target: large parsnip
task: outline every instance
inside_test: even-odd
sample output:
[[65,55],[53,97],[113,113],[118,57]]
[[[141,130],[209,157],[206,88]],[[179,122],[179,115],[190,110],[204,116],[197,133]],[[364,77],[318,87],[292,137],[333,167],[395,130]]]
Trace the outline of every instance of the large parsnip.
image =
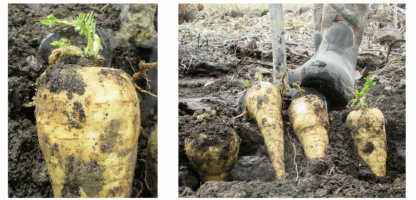
[[91,67],[80,68],[72,65],[58,64],[47,71],[47,76],[43,78],[42,83],[37,92],[36,99],[36,121],[39,141],[49,172],[55,197],[130,197],[136,162],[140,124],[140,103],[134,87],[129,79],[128,75],[121,70],[107,68]]
[[387,176],[386,175],[387,147],[385,125],[385,119],[383,114],[380,110],[375,108],[371,108],[365,112],[360,109],[355,111],[351,111],[347,118],[346,123],[349,127],[351,135],[354,139],[354,145],[357,150],[359,155],[369,166],[373,172],[376,176],[381,177]]
[[315,95],[310,94],[298,98],[293,100],[289,108],[289,112],[290,120],[293,126],[294,131],[304,150],[305,154],[309,161],[315,158],[321,158],[325,157],[327,152],[326,148],[329,143],[328,134],[329,124],[328,115],[327,111],[323,102],[319,97]]
[[260,82],[247,90],[245,100],[245,104],[248,112],[255,117],[259,128],[264,138],[264,140],[272,165],[276,172],[275,177],[280,180],[284,180],[285,176],[284,151],[283,121],[281,116],[282,100],[279,90],[272,84],[267,82]]

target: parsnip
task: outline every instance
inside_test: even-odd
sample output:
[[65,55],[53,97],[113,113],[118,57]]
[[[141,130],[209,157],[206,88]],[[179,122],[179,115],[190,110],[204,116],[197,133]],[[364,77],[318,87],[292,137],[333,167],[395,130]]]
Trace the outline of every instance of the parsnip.
[[[185,139],[185,152],[193,168],[198,174],[204,183],[208,181],[218,181],[218,182],[230,180],[230,172],[237,160],[239,149],[239,139],[234,130],[224,124],[224,126],[216,126],[215,130],[196,133],[190,137]],[[200,130],[201,126],[205,126],[205,124],[196,127],[196,131]],[[212,123],[211,121],[206,123]]]
[[148,145],[146,151],[146,169],[145,178],[146,184],[148,188],[152,194],[153,198],[158,196],[158,184],[157,186],[158,174],[158,133],[157,124],[155,130],[151,133],[148,141]]
[[254,116],[257,122],[264,139],[272,165],[276,172],[275,177],[280,180],[284,180],[285,176],[284,154],[283,121],[281,116],[282,102],[281,96],[279,91],[273,84],[266,82],[260,82],[247,90],[245,101],[246,108],[249,113]]
[[128,75],[121,70],[96,67],[87,67],[83,68],[71,65],[59,64],[53,66],[47,73],[38,89],[36,97],[36,121],[39,141],[49,172],[55,197],[130,197],[136,162],[140,124],[140,103],[134,87],[129,79]]
[[311,95],[306,95],[293,100],[289,108],[289,115],[294,131],[304,150],[305,154],[309,161],[315,158],[322,158],[326,156],[326,148],[329,143],[328,134],[329,124],[327,111],[323,102],[318,96],[310,94]]
[[383,114],[380,110],[375,108],[371,108],[365,112],[361,109],[354,111],[350,112],[345,123],[349,126],[351,134],[354,139],[354,145],[357,150],[359,155],[369,166],[373,172],[375,174],[379,177],[384,177],[386,174],[387,151],[386,142],[385,119]]

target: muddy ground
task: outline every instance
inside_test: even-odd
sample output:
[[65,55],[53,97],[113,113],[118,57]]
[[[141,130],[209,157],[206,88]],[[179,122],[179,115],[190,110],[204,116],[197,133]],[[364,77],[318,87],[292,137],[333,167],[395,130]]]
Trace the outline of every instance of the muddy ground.
[[[53,192],[47,170],[38,141],[34,111],[35,107],[21,106],[33,101],[32,98],[36,92],[35,81],[45,70],[48,64],[38,53],[42,40],[49,34],[62,29],[63,25],[50,28],[38,23],[50,14],[54,14],[59,19],[72,19],[80,13],[94,13],[97,28],[107,28],[117,32],[120,28],[120,22],[121,4],[56,4],[52,5],[46,4],[8,4],[8,11],[8,197],[53,197]],[[150,197],[151,195],[145,184],[145,163],[139,160],[146,159],[145,154],[149,135],[157,122],[157,111],[144,100],[144,94],[138,93],[141,103],[142,131],[138,141],[139,145],[138,158],[134,175],[132,197]],[[132,76],[133,72],[132,67],[138,72],[140,59],[149,62],[157,62],[157,54],[152,53],[152,49],[134,46],[128,47],[116,47],[114,51],[111,66],[118,69],[122,69]],[[135,81],[140,87],[145,88],[145,81]],[[157,28],[157,20],[154,24]]]
[[[243,47],[250,47],[250,42],[245,41],[247,35],[255,35],[260,30],[242,31],[240,36],[231,39],[228,34],[221,37],[204,34],[216,28],[193,29],[185,24],[179,27],[179,147],[179,197],[406,197],[406,58],[405,44],[396,50],[389,63],[384,63],[386,53],[372,52],[371,56],[359,55],[357,69],[360,73],[367,65],[368,75],[375,78],[377,85],[370,88],[367,98],[371,106],[379,108],[384,114],[387,121],[386,127],[387,141],[387,174],[385,178],[376,178],[369,168],[358,155],[354,148],[353,140],[345,123],[349,109],[329,110],[329,121],[330,121],[328,154],[321,164],[309,166],[300,143],[297,139],[290,122],[287,110],[292,100],[288,98],[284,99],[282,116],[284,127],[284,154],[285,168],[287,175],[284,181],[269,178],[274,176],[262,136],[255,120],[236,116],[242,113],[235,110],[238,99],[246,88],[242,83],[248,79],[251,85],[256,83],[255,73],[260,72],[266,77],[262,80],[271,80],[272,64],[269,41],[261,34],[256,42],[257,46],[252,45],[248,53],[244,53]],[[212,110],[216,110],[216,114],[224,123],[217,126],[230,126],[236,131],[241,140],[237,163],[231,171],[231,180],[226,182],[208,182],[203,184],[197,173],[190,165],[184,149],[184,139],[194,134],[194,130],[201,124],[210,122],[197,117],[205,113],[211,114]],[[300,66],[312,56],[314,51],[313,35],[296,29],[285,32],[291,36],[286,38],[287,56],[288,66]],[[223,23],[232,23],[245,15],[248,19],[261,18],[264,13],[251,9],[244,10],[233,7],[224,11]],[[379,47],[371,32],[366,31],[360,48],[365,49]],[[372,26],[377,23],[377,28],[391,26],[391,21],[381,20],[375,13],[370,18],[368,24]],[[305,15],[312,11],[305,10],[285,10],[285,17]],[[238,40],[241,50],[237,51],[225,41]],[[357,79],[355,87],[361,91],[364,82]],[[405,23],[401,23],[403,31]]]

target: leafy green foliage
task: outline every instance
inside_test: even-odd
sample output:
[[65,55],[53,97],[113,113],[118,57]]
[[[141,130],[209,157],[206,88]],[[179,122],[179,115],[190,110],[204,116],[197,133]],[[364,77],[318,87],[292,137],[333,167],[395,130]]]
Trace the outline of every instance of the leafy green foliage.
[[205,114],[199,115],[197,117],[198,120],[205,119],[203,120],[208,119],[210,118],[210,115],[207,113],[203,113]]
[[294,86],[299,88],[299,93],[300,91],[301,96],[303,96],[303,94],[305,91],[300,87],[301,86],[295,83],[293,83],[293,87]]
[[370,86],[375,85],[377,84],[374,81],[373,83],[373,79],[369,77],[367,77],[365,78],[366,82],[367,83],[365,83],[363,88],[361,92],[358,92],[358,90],[355,90],[355,96],[362,97],[364,97],[368,91]]
[[62,37],[61,42],[57,41],[55,41],[52,43],[50,43],[50,45],[60,47],[66,46],[70,46],[70,44],[68,40],[63,38]]
[[214,117],[218,116],[216,114],[216,110],[212,110],[212,116]]
[[212,110],[212,114],[211,115],[207,113],[201,114],[203,115],[198,115],[197,118],[198,120],[202,120],[203,118],[205,124],[207,120],[213,118],[217,116],[216,113],[216,111],[214,110]]
[[81,14],[77,17],[71,22],[65,21],[67,20],[62,20],[56,19],[53,15],[49,15],[47,19],[40,22],[42,24],[47,25],[50,27],[63,24],[67,25],[72,26],[81,34],[79,35],[85,35],[88,39],[88,43],[84,50],[84,53],[90,55],[90,56],[99,54],[97,53],[99,52],[94,52],[93,47],[93,38],[95,34],[95,24],[93,15],[93,11],[89,14]]
[[36,79],[36,86],[39,86],[41,82],[43,77],[46,76],[46,71],[43,73],[42,73],[40,77]]
[[355,94],[355,99],[351,100],[348,104],[347,107],[349,107],[351,109],[361,109],[365,110],[368,107],[365,100],[366,94],[368,91],[370,86],[375,85],[376,85],[372,78],[368,77],[365,78],[366,81],[361,92],[358,92],[358,90],[355,90],[354,96]]
[[249,81],[247,80],[246,79],[243,83],[244,86],[247,87],[249,86]]
[[262,74],[260,72],[256,72],[255,74],[255,78],[259,80],[257,81],[260,81],[261,82],[263,78]]
[[80,35],[84,35],[84,33],[87,37],[92,39],[92,38],[95,34],[95,24],[93,14],[93,12],[89,13],[91,14],[81,14],[72,21],[75,30],[80,32]]
[[56,19],[53,15],[49,15],[46,20],[41,21],[40,23],[46,25],[47,25],[51,28],[52,26],[56,26],[59,25],[64,24],[72,26],[72,23],[69,22],[65,20],[60,20]]
[[208,122],[207,121],[211,116],[207,113],[203,113],[205,114],[199,115],[198,114],[197,119],[203,119],[204,120],[204,124]]

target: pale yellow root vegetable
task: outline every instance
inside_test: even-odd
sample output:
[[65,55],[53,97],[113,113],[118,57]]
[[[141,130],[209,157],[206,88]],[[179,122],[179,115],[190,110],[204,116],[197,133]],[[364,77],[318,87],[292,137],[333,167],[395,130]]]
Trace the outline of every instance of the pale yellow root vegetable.
[[322,158],[326,156],[326,148],[329,143],[328,135],[329,123],[328,118],[328,114],[323,101],[319,97],[315,95],[309,94],[311,95],[306,95],[293,100],[289,108],[289,116],[295,133],[303,148],[308,161],[310,161],[315,158]]
[[364,112],[362,110],[352,111],[348,116],[346,122],[350,129],[351,134],[354,139],[354,145],[357,150],[359,155],[364,161],[371,169],[376,176],[381,177],[386,176],[386,171],[387,149],[386,141],[385,120],[383,113],[378,109],[372,108]]
[[260,82],[247,90],[245,100],[245,105],[248,112],[253,116],[254,116],[257,122],[261,133],[262,133],[271,162],[276,172],[275,177],[280,180],[284,180],[285,176],[284,153],[284,138],[283,121],[281,116],[282,100],[279,90],[272,84],[267,82]]
[[239,149],[239,140],[237,134],[229,127],[224,127],[223,132],[219,133],[220,131],[212,134],[204,133],[200,133],[185,139],[185,148],[186,154],[193,168],[198,174],[203,182],[212,181],[222,182],[230,180],[230,172],[237,160]]
[[121,70],[107,68],[91,67],[82,68],[72,65],[59,64],[53,66],[47,73],[37,91],[36,100],[36,118],[38,137],[41,149],[47,165],[55,197],[130,197],[132,189],[132,184],[137,157],[138,140],[140,128],[140,102],[128,75]]
[[152,194],[153,198],[158,196],[157,178],[158,178],[157,174],[158,170],[158,133],[157,124],[155,130],[151,133],[148,141],[148,145],[146,151],[146,169],[145,178],[146,184],[148,188]]

